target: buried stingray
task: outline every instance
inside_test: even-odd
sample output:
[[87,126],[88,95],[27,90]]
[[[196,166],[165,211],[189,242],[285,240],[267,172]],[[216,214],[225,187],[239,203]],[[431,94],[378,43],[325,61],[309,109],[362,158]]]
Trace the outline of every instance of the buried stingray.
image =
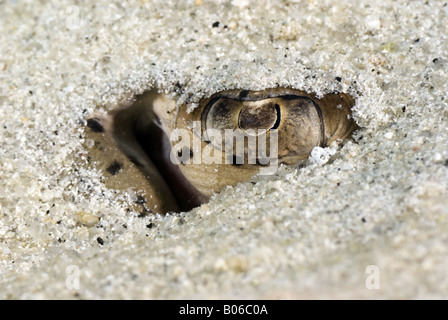
[[351,108],[355,102],[347,93],[328,94],[319,99],[315,95],[288,88],[276,88],[261,91],[229,90],[217,93],[200,101],[198,106],[189,113],[189,105],[183,105],[176,109],[175,101],[155,91],[150,91],[138,97],[132,102],[113,111],[106,117],[91,117],[87,122],[86,141],[90,141],[89,162],[103,171],[106,186],[121,190],[132,190],[136,192],[135,201],[142,213],[162,213],[188,210],[205,202],[215,193],[226,187],[248,180],[257,173],[265,174],[274,173],[278,164],[293,164],[306,161],[314,147],[326,147],[333,143],[339,143],[351,135],[357,127],[351,116]]

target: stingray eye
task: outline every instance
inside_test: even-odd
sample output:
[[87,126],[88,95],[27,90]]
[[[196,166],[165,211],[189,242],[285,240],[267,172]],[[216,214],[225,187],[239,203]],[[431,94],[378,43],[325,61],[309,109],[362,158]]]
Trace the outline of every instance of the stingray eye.
[[[292,90],[287,92],[262,94],[258,91],[253,94],[245,92],[244,96],[231,94],[211,98],[204,107],[201,117],[202,129],[205,133],[204,140],[223,151],[223,143],[209,138],[210,130],[219,130],[224,139],[226,130],[240,131],[247,137],[267,138],[275,130],[278,135],[278,156],[280,162],[293,163],[298,160],[303,160],[308,158],[313,148],[317,146],[324,147],[336,140],[343,140],[357,127],[350,116],[351,112],[350,108],[353,104],[353,100],[347,94],[331,94],[319,99],[298,91]],[[248,139],[248,143],[256,144],[251,148],[255,150],[258,141]],[[250,145],[245,150],[251,149]]]
[[104,172],[107,184],[115,189],[124,190],[135,188],[146,194],[146,198],[137,197],[136,202],[143,214],[150,212],[161,213],[180,210],[188,210],[204,202],[213,194],[228,186],[249,180],[255,174],[272,174],[276,172],[279,163],[293,164],[308,159],[313,148],[318,146],[325,147],[336,141],[340,142],[349,136],[357,127],[351,115],[351,108],[355,101],[347,94],[328,94],[321,98],[305,92],[289,88],[275,88],[261,91],[226,90],[199,101],[198,107],[183,103],[176,111],[176,102],[154,90],[137,97],[132,104],[124,105],[109,113],[107,117],[87,119],[89,145],[91,162]]

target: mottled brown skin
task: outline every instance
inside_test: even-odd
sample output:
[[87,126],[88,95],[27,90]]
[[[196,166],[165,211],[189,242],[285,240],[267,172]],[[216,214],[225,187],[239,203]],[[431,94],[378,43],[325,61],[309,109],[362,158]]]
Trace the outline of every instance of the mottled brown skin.
[[165,213],[171,211],[176,211],[179,209],[174,198],[171,194],[170,190],[150,159],[142,149],[142,147],[135,142],[135,138],[127,128],[123,133],[128,140],[125,144],[114,138],[114,130],[119,129],[123,124],[129,127],[135,123],[126,117],[114,128],[113,118],[96,117],[89,120],[90,125],[85,132],[85,141],[93,140],[94,143],[92,147],[85,146],[88,151],[88,165],[96,168],[103,173],[104,181],[106,187],[117,190],[128,192],[131,187],[134,191],[136,196],[133,210],[143,215],[150,213]]
[[[103,170],[107,186],[125,191],[130,187],[141,191],[145,200],[138,203],[144,212],[164,213],[172,211],[188,210],[208,200],[210,196],[228,186],[233,186],[240,182],[246,181],[259,172],[260,164],[227,164],[222,153],[222,164],[192,163],[196,156],[214,148],[218,150],[222,149],[207,138],[203,139],[203,133],[209,128],[221,130],[230,129],[239,129],[251,135],[255,129],[266,129],[268,138],[273,130],[278,130],[278,157],[279,163],[291,164],[307,160],[312,149],[317,146],[326,147],[335,141],[340,142],[347,138],[357,127],[351,116],[351,108],[355,101],[347,94],[327,94],[319,100],[315,95],[289,88],[276,88],[260,91],[230,90],[221,92],[201,100],[197,108],[188,114],[188,105],[183,105],[177,110],[174,102],[162,94],[152,91],[136,98],[135,102],[112,112],[108,118],[94,120],[102,123],[103,132],[96,132],[95,123],[91,121],[86,134],[96,142],[90,154],[99,169]],[[186,149],[182,149],[190,158],[190,163],[175,165],[170,161],[170,149],[177,146],[174,140],[170,143],[168,138],[174,129],[186,129],[192,143]],[[193,132],[193,121],[201,121],[200,132]],[[244,152],[249,150],[249,144]],[[199,151],[193,146],[199,146]]]

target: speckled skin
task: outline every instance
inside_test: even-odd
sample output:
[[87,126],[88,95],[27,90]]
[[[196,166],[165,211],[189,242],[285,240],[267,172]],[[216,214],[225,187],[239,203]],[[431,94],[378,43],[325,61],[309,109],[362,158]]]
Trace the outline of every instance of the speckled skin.
[[[234,186],[239,182],[246,181],[259,172],[261,165],[245,163],[240,165],[226,163],[226,154],[222,153],[222,163],[194,163],[194,154],[198,152],[204,153],[207,147],[219,148],[193,130],[195,121],[202,123],[201,133],[211,128],[222,130],[224,138],[224,129],[266,129],[270,130],[275,125],[278,132],[278,155],[279,163],[293,164],[299,161],[305,161],[315,146],[325,147],[336,141],[340,142],[347,138],[357,127],[351,116],[351,108],[355,103],[348,94],[329,94],[318,100],[315,95],[297,90],[285,88],[276,88],[260,91],[232,90],[221,92],[202,100],[193,112],[188,112],[188,105],[182,105],[176,113],[175,102],[153,90],[136,98],[134,102],[115,110],[106,119],[90,118],[88,124],[88,137],[96,141],[90,152],[91,161],[103,171],[107,187],[121,190],[136,189],[140,194],[136,201],[142,208],[142,212],[164,213],[181,209],[188,210],[206,201],[215,193],[220,191],[227,186]],[[176,129],[182,129],[187,132],[190,140],[186,148],[190,150],[190,161],[186,163],[181,162],[178,166],[172,163],[169,153],[175,145],[175,141],[168,141],[167,137]]]
[[154,118],[152,114],[145,115],[152,109],[146,107],[153,105],[153,95],[147,94],[143,99],[137,98],[133,105],[126,105],[116,110],[106,117],[93,117],[88,120],[88,128],[86,132],[86,141],[93,140],[94,144],[89,151],[89,163],[102,171],[106,185],[111,188],[124,191],[132,189],[137,193],[134,209],[144,214],[151,213],[165,213],[171,211],[177,211],[179,208],[168,187],[151,160],[136,139],[134,132],[139,123],[137,119],[143,119],[145,123]]

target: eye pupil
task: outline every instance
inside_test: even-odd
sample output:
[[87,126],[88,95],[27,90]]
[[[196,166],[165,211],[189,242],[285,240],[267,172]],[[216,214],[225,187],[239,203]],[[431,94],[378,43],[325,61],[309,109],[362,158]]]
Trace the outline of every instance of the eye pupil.
[[238,124],[239,128],[245,131],[249,129],[264,129],[269,130],[279,122],[278,115],[280,107],[271,103],[264,103],[259,101],[257,102],[246,102],[245,106],[241,110],[239,114]]
[[276,117],[276,121],[272,127],[271,129],[273,130],[278,129],[281,119],[281,110],[279,105],[277,104],[275,104]]
[[[275,137],[274,133],[278,133],[278,157],[284,163],[292,163],[297,160],[307,159],[312,149],[317,146],[324,147],[337,139],[345,139],[356,127],[352,119],[347,118],[351,113],[350,107],[354,104],[349,96],[340,94],[330,94],[318,99],[312,95],[292,90],[288,90],[282,94],[276,94],[273,90],[265,92],[250,92],[246,91],[230,92],[214,97],[207,101],[201,114],[202,128],[206,134],[203,140],[212,144],[214,148],[221,149],[222,145],[214,143],[208,138],[207,129],[215,129],[221,131],[223,138],[225,130],[229,130],[233,132],[241,132],[248,139],[252,137],[257,137],[257,145],[264,139]],[[345,108],[337,108],[338,104]]]

